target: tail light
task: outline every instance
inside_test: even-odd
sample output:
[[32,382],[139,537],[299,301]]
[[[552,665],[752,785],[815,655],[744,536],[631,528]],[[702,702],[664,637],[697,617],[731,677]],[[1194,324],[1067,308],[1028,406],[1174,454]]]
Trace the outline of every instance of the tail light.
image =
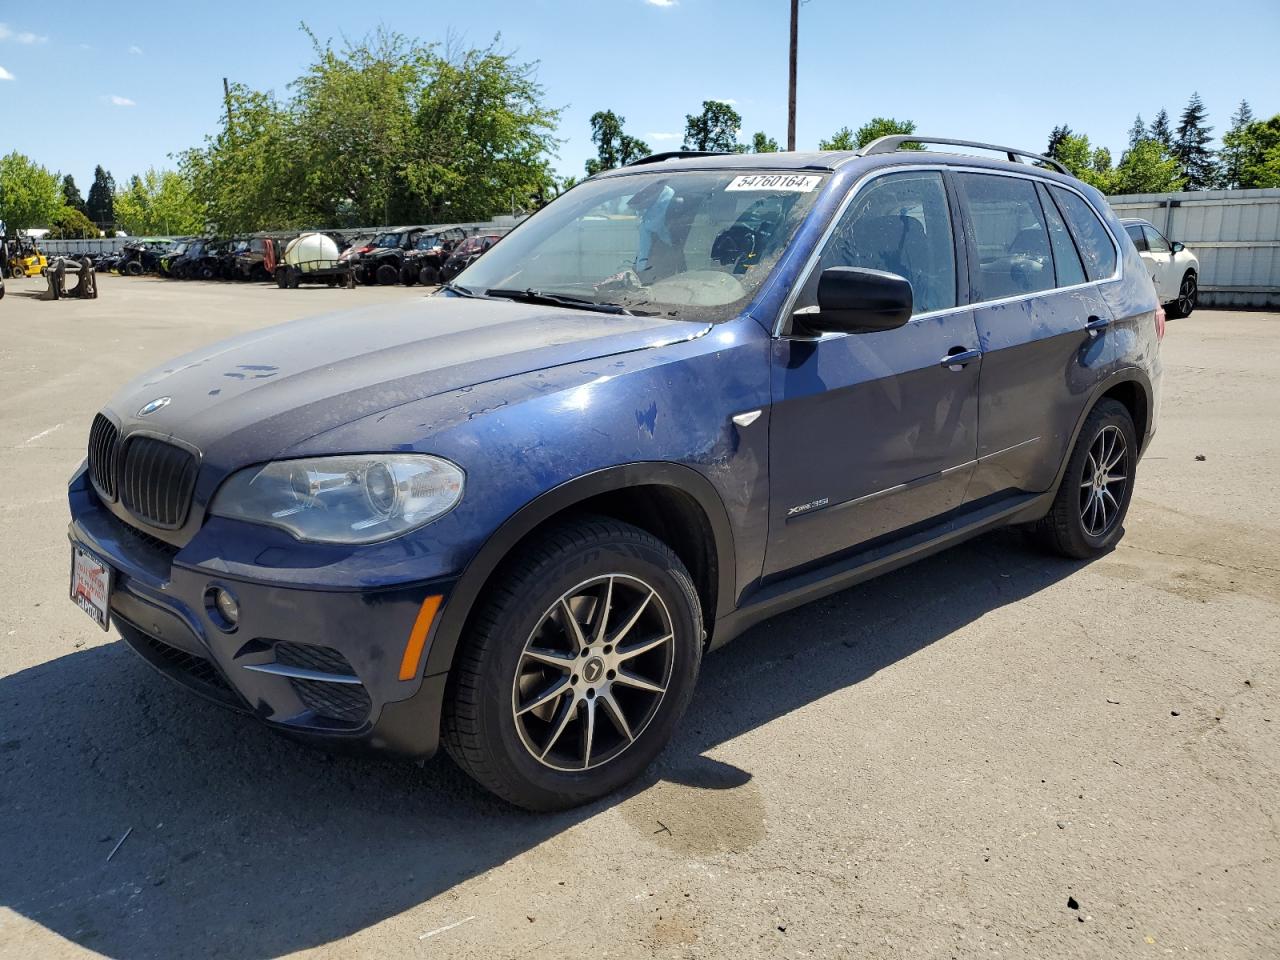
[[1162,341],[1165,334],[1166,324],[1166,313],[1163,305],[1158,305],[1155,314],[1156,330],[1158,342]]

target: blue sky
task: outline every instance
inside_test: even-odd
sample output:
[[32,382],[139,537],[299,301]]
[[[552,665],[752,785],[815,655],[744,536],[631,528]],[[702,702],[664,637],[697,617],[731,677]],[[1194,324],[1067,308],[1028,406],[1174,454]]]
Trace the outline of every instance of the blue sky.
[[[914,119],[923,133],[979,139],[1042,150],[1051,127],[1064,121],[1119,155],[1136,112],[1149,121],[1163,105],[1175,119],[1194,89],[1202,93],[1218,136],[1242,96],[1261,117],[1280,112],[1280,1],[1226,0],[1208,5],[1080,0],[1062,4],[984,0],[857,2],[850,0],[806,0],[801,9],[798,145],[808,149],[844,124],[855,128],[874,114]],[[98,162],[120,179],[151,166],[172,165],[169,155],[199,142],[218,123],[222,76],[281,94],[308,61],[311,47],[284,4],[179,3],[161,8],[142,3],[128,16],[116,4],[6,2],[0,7],[0,153],[16,148],[51,168],[72,173],[85,193]],[[610,107],[626,118],[626,129],[658,150],[679,147],[685,119],[705,99],[730,99],[744,117],[743,140],[757,129],[785,141],[788,0],[479,0],[363,4],[315,2],[304,17],[319,37],[360,36],[380,21],[361,19],[366,10],[392,30],[440,41],[452,30],[470,44],[484,45],[497,33],[526,60],[537,60],[548,103],[565,107],[558,171],[580,175],[591,150],[587,120],[593,111]]]

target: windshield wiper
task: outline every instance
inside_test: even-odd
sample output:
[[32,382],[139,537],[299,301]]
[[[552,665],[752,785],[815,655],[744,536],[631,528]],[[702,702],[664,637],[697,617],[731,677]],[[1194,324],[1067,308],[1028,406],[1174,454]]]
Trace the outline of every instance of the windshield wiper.
[[560,306],[612,314],[632,315],[627,309],[618,304],[598,302],[590,299],[561,294],[549,294],[532,288],[524,290],[494,288],[485,291],[487,296],[534,304]]
[[440,285],[439,289],[451,292],[463,297],[474,298],[480,295],[469,289],[457,285],[452,282],[447,282]]

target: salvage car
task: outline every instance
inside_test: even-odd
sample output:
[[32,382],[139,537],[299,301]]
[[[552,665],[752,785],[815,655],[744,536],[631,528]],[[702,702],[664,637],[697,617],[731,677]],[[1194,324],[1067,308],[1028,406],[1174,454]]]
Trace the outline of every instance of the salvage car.
[[1199,263],[1197,257],[1183,243],[1169,240],[1149,222],[1141,219],[1123,219],[1121,222],[1150,273],[1157,292],[1170,317],[1183,318],[1190,316],[1197,304]]
[[[442,743],[464,771],[506,800],[537,811],[569,807],[609,793],[637,777],[666,745],[693,696],[702,656],[767,618],[1003,525],[1026,526],[1052,551],[1081,560],[1105,554],[1121,538],[1140,463],[1158,424],[1164,315],[1144,263],[1102,195],[1047,158],[1016,149],[915,135],[883,138],[853,152],[656,156],[587,179],[536,213],[434,295],[261,329],[169,362],[122,387],[89,426],[87,458],[70,480],[71,597],[103,631],[113,626],[142,658],[175,682],[293,736],[425,760]],[[971,155],[996,148],[1007,160]]]

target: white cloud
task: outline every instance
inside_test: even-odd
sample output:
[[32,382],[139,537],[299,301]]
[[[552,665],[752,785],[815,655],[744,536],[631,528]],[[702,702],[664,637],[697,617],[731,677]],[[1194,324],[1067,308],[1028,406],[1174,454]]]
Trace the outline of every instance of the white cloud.
[[42,44],[48,41],[48,37],[43,35],[38,35],[29,31],[14,32],[13,29],[4,23],[0,23],[0,40],[12,39],[17,42],[22,44],[29,45]]
[[0,81],[11,80],[15,79],[14,75],[2,66],[0,66]]
[[650,132],[645,135],[650,139],[656,141],[666,141],[679,139],[680,135],[676,133],[666,132]]
[[121,107],[131,107],[136,106],[136,102],[128,98],[116,95],[110,95],[104,99],[114,106]]
[[679,0],[645,0],[646,4],[662,8],[669,8],[677,5]]
[[735,105],[738,101],[733,98],[719,98],[713,97],[708,99],[713,102],[723,103],[729,105]]
[[142,48],[136,45],[131,45],[128,49],[128,53],[131,55],[135,55],[139,56],[143,54]]

